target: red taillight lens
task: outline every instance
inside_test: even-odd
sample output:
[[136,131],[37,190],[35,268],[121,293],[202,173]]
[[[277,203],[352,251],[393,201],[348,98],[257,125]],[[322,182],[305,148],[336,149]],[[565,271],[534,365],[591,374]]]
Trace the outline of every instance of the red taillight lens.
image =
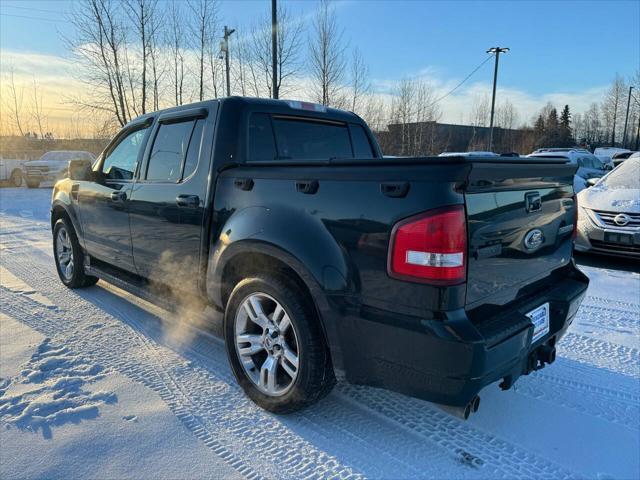
[[394,228],[392,234],[388,264],[389,275],[395,278],[418,281],[440,285],[450,285],[462,283],[466,280],[466,268],[467,244],[465,211],[463,206],[459,205],[430,211],[420,215],[399,222]]

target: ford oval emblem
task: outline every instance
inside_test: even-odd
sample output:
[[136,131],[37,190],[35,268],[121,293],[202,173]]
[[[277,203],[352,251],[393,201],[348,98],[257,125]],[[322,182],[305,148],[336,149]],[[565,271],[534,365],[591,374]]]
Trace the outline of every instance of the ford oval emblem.
[[540,247],[544,243],[545,239],[542,230],[538,229],[534,229],[529,231],[524,238],[524,245],[527,250],[534,250]]

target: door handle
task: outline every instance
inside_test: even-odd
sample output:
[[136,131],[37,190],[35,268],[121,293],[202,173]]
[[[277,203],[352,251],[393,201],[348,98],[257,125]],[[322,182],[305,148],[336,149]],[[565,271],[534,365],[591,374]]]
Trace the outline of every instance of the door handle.
[[389,183],[381,183],[380,186],[381,193],[386,196],[393,198],[401,198],[406,197],[409,190],[409,182],[391,182]]
[[127,197],[126,192],[120,191],[116,191],[111,193],[111,200],[117,202],[121,202],[125,201]]
[[176,196],[176,203],[178,207],[185,208],[196,208],[199,206],[200,200],[197,195],[183,195],[185,194]]
[[319,182],[316,180],[306,180],[304,181],[296,181],[296,191],[305,194],[315,194],[318,190],[319,186]]

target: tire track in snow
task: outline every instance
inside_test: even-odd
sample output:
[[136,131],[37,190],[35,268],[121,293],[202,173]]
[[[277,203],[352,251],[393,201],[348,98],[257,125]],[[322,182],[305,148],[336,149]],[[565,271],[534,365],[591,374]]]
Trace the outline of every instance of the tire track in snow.
[[[201,378],[202,368],[192,367],[181,371],[191,371],[191,377],[195,377],[195,388],[206,390],[206,402],[198,408],[163,367],[156,364],[160,357],[170,357],[176,369],[187,363],[172,352],[155,352],[159,347],[143,342],[136,330],[114,322],[110,315],[102,314],[84,321],[71,312],[58,312],[44,311],[37,303],[13,296],[4,289],[0,289],[2,301],[1,310],[28,325],[89,356],[156,391],[183,424],[226,462],[248,478],[318,478],[322,477],[357,478],[358,474],[287,429],[273,416],[250,404],[238,388],[231,388],[227,382],[214,378],[214,388],[210,388],[212,377]],[[94,307],[88,304],[81,311],[83,316],[92,316]],[[202,419],[212,418],[216,421],[207,422]]]
[[[549,402],[585,414],[615,423],[625,428],[637,431],[640,426],[640,399],[635,396],[596,386],[551,375],[535,372],[529,377],[521,377],[513,388],[517,394]],[[575,394],[580,391],[580,395]]]
[[[414,400],[388,392],[347,385],[339,385],[337,397],[347,401],[338,402],[334,395],[328,399],[329,407],[323,408],[321,403],[320,408],[313,409],[311,414],[306,413],[294,416],[294,423],[300,423],[303,429],[314,430],[329,444],[335,437],[334,424],[337,432],[351,440],[365,451],[352,463],[359,464],[364,460],[371,463],[388,461],[390,454],[384,455],[385,451],[394,451],[387,445],[382,448],[375,448],[366,437],[366,433],[371,429],[375,432],[376,420],[391,425],[390,434],[397,432],[399,426],[414,437],[421,439],[423,444],[427,442],[426,450],[436,444],[440,450],[465,467],[458,476],[505,477],[521,477],[531,476],[555,478],[570,477],[571,473],[553,465],[544,469],[540,465],[549,464],[546,460],[534,457],[531,463],[528,452],[488,433],[484,433],[445,414],[423,402],[419,401],[413,412],[405,412],[404,404],[398,405],[397,396],[405,400]],[[227,393],[231,389],[240,390],[227,384],[234,381],[229,371],[225,377],[216,372],[214,376],[205,368],[191,365],[187,362],[179,362],[174,364],[156,366],[158,370],[169,370],[174,376],[173,382],[177,384],[188,378],[188,384],[195,387],[182,390],[182,399],[172,394],[165,398],[165,402],[174,401],[173,411],[183,407],[186,412],[198,412],[197,406],[201,408],[213,396]],[[75,311],[86,307],[86,301],[79,296],[89,297],[92,302],[99,302],[90,291],[81,295],[67,290],[59,284],[52,262],[46,269],[36,264],[38,272],[33,272],[34,278],[40,279],[45,289],[44,279],[55,283],[49,286],[57,301],[61,294],[65,299],[62,303],[68,304],[67,310],[59,311],[64,323]],[[568,389],[579,389],[587,394],[611,399],[627,406],[636,403],[637,397],[612,390],[602,389],[590,384],[579,382],[569,382],[564,378],[553,375],[540,374],[540,380]],[[145,332],[149,329],[131,319],[131,315],[122,313],[126,322],[130,323],[137,336],[146,338]],[[147,359],[151,365],[165,357],[165,352],[160,352],[154,342],[149,342],[151,350]],[[357,432],[350,432],[339,425],[353,424],[354,418],[359,422],[368,419],[367,428]],[[562,395],[560,396],[542,398],[581,411],[583,404],[570,405]],[[98,308],[96,317],[105,319],[104,325],[95,329],[112,328],[113,317]],[[431,411],[435,412],[436,420],[431,419],[427,424],[433,427],[432,431],[425,435],[424,421],[416,423],[416,417],[432,417]],[[405,462],[399,462],[397,473],[404,473],[413,476],[416,470]],[[155,376],[164,378],[169,385],[165,384],[156,391],[171,391],[171,379],[156,371]],[[624,314],[636,305],[618,302],[614,305]],[[23,268],[12,261],[11,269],[21,269],[20,276],[35,265]],[[38,255],[42,260],[53,262],[50,255],[38,251]],[[207,364],[207,353],[198,348],[198,355],[203,355],[202,364]],[[323,423],[326,418],[317,419],[317,417],[333,416],[337,422]],[[46,322],[49,328],[55,328],[54,324],[41,317],[37,319],[38,323]],[[373,468],[366,472],[375,475],[386,470]],[[622,354],[623,360],[630,355],[633,361],[633,349],[626,349],[631,351]],[[332,459],[325,460],[334,469],[339,465]],[[400,436],[401,450],[409,444]],[[438,476],[432,471],[423,471],[422,475]],[[150,374],[140,366],[141,377]],[[191,430],[201,438],[196,424]],[[40,233],[49,236],[48,228],[42,228]],[[359,391],[355,395],[351,388],[364,389],[365,393]],[[592,359],[592,352],[586,351],[586,360]],[[415,449],[410,458],[421,453],[420,449]],[[607,307],[601,307],[588,305],[586,307],[604,310]],[[602,347],[600,351],[607,353],[611,347]],[[477,449],[477,446],[485,443],[490,447]],[[456,422],[464,427],[461,431],[455,426]],[[585,361],[584,365],[593,365],[593,361]],[[351,475],[356,474],[351,470],[343,473]],[[114,310],[114,305],[109,305],[107,310]],[[42,312],[43,318],[52,312]],[[524,461],[532,465],[518,465]],[[447,422],[454,421],[454,428]],[[373,418],[367,412],[376,413]],[[202,382],[203,370],[206,381]],[[116,322],[121,322],[121,318],[115,318]],[[614,368],[608,368],[612,371],[620,372]],[[582,413],[593,414],[593,410]],[[94,322],[88,328],[99,324]],[[628,365],[622,369],[628,371]],[[217,411],[217,419],[221,418]],[[253,405],[248,405],[249,411]],[[364,402],[359,404],[364,397]],[[242,441],[241,446],[246,444]]]
[[386,391],[342,383],[339,387],[340,393],[350,400],[366,407],[376,414],[399,423],[412,433],[426,439],[433,441],[455,455],[458,462],[468,463],[475,468],[482,469],[482,478],[537,478],[554,479],[575,478],[575,474],[508,441],[502,439],[490,433],[481,431],[462,421],[442,412],[436,407],[412,398]]
[[[558,467],[551,468],[546,466],[541,470],[537,465],[548,465],[547,460],[539,459],[535,462],[528,461],[535,456],[528,454],[523,450],[491,435],[483,433],[472,427],[463,425],[461,421],[439,411],[421,402],[413,413],[420,418],[427,411],[440,422],[432,425],[432,433],[424,436],[424,430],[417,430],[408,428],[414,421],[407,422],[394,416],[400,414],[398,410],[392,415],[386,414],[378,415],[379,419],[396,426],[401,425],[404,431],[409,431],[420,438],[420,442],[415,444],[415,438],[408,441],[403,435],[396,435],[402,450],[411,445],[419,445],[425,442],[437,446],[448,462],[440,472],[451,471],[452,466],[460,468],[459,476],[500,476],[504,478],[513,478],[535,476],[544,478],[550,470],[555,478],[568,478],[572,476]],[[198,369],[188,365],[179,372],[185,383],[192,385],[203,395],[202,389],[208,385],[201,377],[188,382],[189,378],[196,375]],[[374,466],[377,458],[384,457],[379,448],[368,443],[363,445],[366,454],[363,458],[366,466]],[[253,442],[259,442],[257,446],[262,445],[264,440],[256,430],[250,430],[241,442],[240,448],[255,448]],[[224,403],[223,408],[213,408],[209,405],[207,412],[215,411],[218,417],[226,415],[241,403],[248,403],[237,388],[233,387],[243,399],[232,402],[233,406]],[[164,399],[189,428],[196,433],[200,432],[184,419],[184,414],[190,410],[182,405],[175,407],[175,397]],[[395,404],[395,394],[388,392],[380,392],[373,389],[367,389],[369,397],[385,399],[391,405]],[[85,347],[96,349],[100,342],[105,340],[105,331],[90,337],[82,336],[88,343]],[[345,409],[344,405],[337,404],[335,408],[321,414],[322,419],[331,418],[342,420],[339,414]],[[415,452],[412,456],[424,463],[424,456],[429,454],[429,447]],[[58,324],[63,324],[76,317],[72,312],[64,312],[64,318],[61,314]],[[395,468],[391,470],[397,473],[404,472],[406,476],[415,475],[416,471],[407,471],[406,465],[397,465],[404,468]],[[363,394],[358,392],[358,401],[349,402],[352,409],[363,411],[363,407],[360,403],[360,398]],[[114,346],[113,340],[108,338],[106,348],[119,350],[123,349],[122,345]],[[318,460],[317,465],[330,465],[335,462],[330,457],[325,460]],[[92,313],[90,305],[81,308],[82,316]],[[216,393],[220,396],[221,392],[208,392],[206,396],[210,404]],[[129,371],[121,365],[116,364],[115,368],[126,375]],[[441,428],[443,423],[458,425],[457,429]],[[28,314],[28,308],[18,313],[18,318],[25,318]],[[306,472],[296,472],[290,478],[302,478]],[[262,456],[272,459],[278,455],[262,452]],[[104,364],[106,353],[98,349],[99,355]],[[139,350],[139,347],[126,346],[125,351]],[[230,374],[227,378],[220,379],[226,382],[234,382]],[[244,406],[249,410],[257,410],[252,404]],[[122,335],[117,335],[116,342],[122,342]],[[229,397],[230,391],[222,392],[222,396]],[[261,466],[260,471],[268,471],[267,466]],[[522,465],[521,458],[526,458],[528,463]],[[98,315],[106,316],[102,310],[98,309]],[[432,470],[431,472],[421,472],[425,475],[434,475]],[[489,448],[483,448],[478,445],[490,444]],[[309,416],[301,415],[305,420],[310,421]],[[389,475],[389,469],[380,471]],[[369,404],[365,410],[373,410]],[[73,345],[78,340],[69,340]],[[363,414],[359,412],[359,418],[363,418]],[[330,472],[322,472],[322,477]],[[30,268],[31,273],[38,269]],[[341,423],[336,421],[334,428]],[[194,411],[194,404],[189,407]],[[443,464],[440,459],[436,464]],[[271,474],[266,477],[277,477]],[[53,290],[58,288],[53,284]],[[17,312],[12,312],[14,318]],[[499,447],[500,452],[494,452]],[[373,469],[374,477],[377,472]],[[230,390],[229,385],[224,386]],[[385,458],[385,463],[390,460]],[[375,431],[375,425],[371,428]],[[41,276],[36,273],[36,277]]]
[[607,342],[599,339],[575,333],[568,332],[559,343],[557,347],[558,355],[582,363],[588,364],[614,372],[636,378],[640,377],[640,351],[632,348]]

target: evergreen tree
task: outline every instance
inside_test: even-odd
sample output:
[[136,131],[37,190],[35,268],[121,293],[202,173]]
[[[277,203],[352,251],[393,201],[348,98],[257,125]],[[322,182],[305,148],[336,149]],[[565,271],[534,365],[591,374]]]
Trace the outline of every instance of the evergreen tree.
[[556,108],[552,108],[549,112],[548,116],[545,123],[545,140],[549,147],[558,147],[560,140],[560,128],[557,110]]
[[571,115],[570,110],[568,105],[565,105],[563,109],[560,117],[559,132],[559,146],[564,147],[570,147],[574,145],[575,141],[573,135],[571,124]]
[[534,143],[535,147],[543,147],[545,139],[545,122],[544,118],[541,113],[536,120],[534,126]]

